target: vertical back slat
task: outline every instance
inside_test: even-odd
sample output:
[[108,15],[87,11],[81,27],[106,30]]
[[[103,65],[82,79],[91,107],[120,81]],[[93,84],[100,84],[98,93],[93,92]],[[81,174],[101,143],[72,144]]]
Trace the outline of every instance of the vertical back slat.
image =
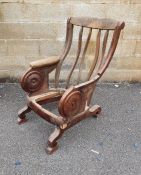
[[97,36],[96,42],[96,46],[95,57],[89,72],[87,78],[87,80],[89,80],[95,68],[97,61],[99,57],[100,47],[100,40],[101,34],[101,30],[99,30]]
[[78,47],[76,59],[74,64],[68,77],[67,81],[66,88],[68,88],[70,81],[70,77],[71,79],[72,74],[77,63],[81,52],[82,42],[83,28],[82,26],[79,33],[78,46]]
[[107,44],[109,34],[109,30],[106,30],[103,41],[102,52],[102,58],[104,58]]
[[55,75],[55,88],[57,88],[58,87],[59,79],[61,68],[63,62],[70,50],[72,42],[73,34],[73,26],[69,21],[68,19],[67,26],[67,30],[66,39],[63,52],[61,56],[60,57],[60,62],[57,67]]
[[120,30],[122,30],[117,27],[114,32],[113,35],[110,47],[108,53],[106,57],[106,61],[102,67],[101,69],[100,67],[100,71],[99,69],[98,73],[100,76],[104,73],[110,62],[112,58],[116,48],[118,41],[120,33]]
[[109,30],[106,30],[103,41],[102,48],[102,52],[101,56],[98,61],[95,72],[97,73],[99,70],[103,62],[106,49],[107,42],[109,33]]
[[79,71],[77,83],[78,85],[81,79],[82,68],[84,61],[86,53],[89,43],[91,36],[92,32],[92,28],[88,30],[90,31],[89,32],[86,42],[82,55],[82,56],[79,68]]

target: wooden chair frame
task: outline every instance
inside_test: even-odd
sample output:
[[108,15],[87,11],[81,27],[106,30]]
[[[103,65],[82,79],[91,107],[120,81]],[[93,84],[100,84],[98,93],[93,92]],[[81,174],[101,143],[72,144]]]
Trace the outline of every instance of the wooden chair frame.
[[[103,74],[107,68],[112,58],[116,48],[119,38],[121,30],[124,28],[125,23],[109,19],[86,18],[70,17],[67,22],[67,27],[66,38],[64,48],[62,54],[58,57],[51,57],[42,60],[31,62],[29,70],[25,73],[21,79],[21,85],[23,89],[27,94],[27,104],[23,109],[18,112],[18,123],[21,124],[26,121],[26,114],[32,110],[45,120],[51,123],[56,126],[54,131],[51,135],[48,140],[47,152],[50,154],[54,152],[58,147],[57,140],[63,135],[64,131],[73,126],[77,123],[86,118],[91,116],[95,116],[100,113],[101,107],[98,105],[91,106],[90,104],[91,100],[96,84]],[[80,28],[78,44],[78,48],[75,62],[66,81],[66,88],[62,89],[58,87],[61,68],[63,63],[69,52],[72,44],[73,32],[74,26],[79,26]],[[89,71],[85,82],[83,83],[80,82],[82,74],[82,66],[84,62],[85,57],[89,42],[91,38],[93,28],[98,30],[96,41],[96,49],[94,58],[95,58]],[[82,55],[79,68],[78,76],[77,85],[70,85],[70,81],[72,74],[80,56],[82,45],[83,28],[87,28],[89,31]],[[60,114],[59,117],[41,106],[41,104],[45,104],[47,103],[54,102],[58,100],[58,110]],[[49,85],[49,74],[55,69],[55,87],[50,89]],[[110,31],[113,31],[113,35],[110,47],[106,56],[105,55],[106,48],[108,37]],[[101,35],[101,31],[106,31],[103,39],[102,46],[100,39]],[[102,48],[102,53],[100,57],[100,45]]]

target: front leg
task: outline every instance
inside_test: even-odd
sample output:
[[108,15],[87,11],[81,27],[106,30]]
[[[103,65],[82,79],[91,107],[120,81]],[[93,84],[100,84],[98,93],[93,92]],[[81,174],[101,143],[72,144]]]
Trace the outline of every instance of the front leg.
[[98,116],[101,112],[101,107],[99,105],[95,105],[93,106],[89,109],[90,115],[94,116],[92,117],[97,117],[97,114]]
[[48,140],[48,146],[46,150],[47,153],[50,154],[51,154],[58,149],[58,145],[57,140],[63,135],[64,131],[64,129],[59,128],[61,127],[56,127],[54,131],[50,136]]
[[26,122],[27,121],[26,117],[26,113],[27,113],[31,111],[31,108],[30,107],[26,105],[25,107],[21,109],[18,113],[18,124],[22,124]]

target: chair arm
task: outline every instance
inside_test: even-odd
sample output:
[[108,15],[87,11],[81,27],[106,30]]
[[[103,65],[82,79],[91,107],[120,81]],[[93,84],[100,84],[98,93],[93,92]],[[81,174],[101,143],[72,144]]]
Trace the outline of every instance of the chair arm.
[[73,86],[67,89],[61,98],[59,104],[58,109],[61,115],[66,118],[69,118],[74,116],[77,115],[82,112],[88,108],[93,92],[96,86],[96,84],[100,77],[99,75],[96,75],[94,79],[92,80],[90,80],[84,83],[78,84],[80,85]]
[[30,63],[30,67],[21,78],[20,82],[22,87],[24,91],[28,92],[30,94],[34,93],[43,92],[47,90],[49,85],[48,79],[49,75],[49,73],[53,71],[57,66],[59,62],[59,58],[57,57],[49,57],[48,59],[44,59],[36,61]]
[[59,102],[58,108],[59,112],[63,117],[68,119],[73,117],[84,111],[87,105],[86,100],[87,102],[87,99],[85,95],[85,92],[84,92],[79,89],[75,89],[75,87],[71,86],[73,87],[71,87],[65,91],[65,92],[61,98]]
[[39,68],[43,68],[52,66],[58,64],[60,60],[58,57],[53,56],[51,57],[46,58],[48,59],[43,59],[31,62],[30,65],[30,67],[34,69]]

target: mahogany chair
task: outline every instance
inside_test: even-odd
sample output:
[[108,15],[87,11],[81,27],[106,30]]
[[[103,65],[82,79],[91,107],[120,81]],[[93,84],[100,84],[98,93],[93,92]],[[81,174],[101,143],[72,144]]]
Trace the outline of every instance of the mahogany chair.
[[[26,121],[26,114],[32,110],[36,113],[42,118],[56,126],[55,127],[55,131],[51,135],[48,140],[48,145],[46,149],[49,154],[53,153],[58,147],[57,143],[58,139],[62,136],[65,131],[79,122],[84,119],[91,116],[96,116],[101,112],[101,108],[98,104],[93,106],[90,104],[93,93],[97,83],[107,68],[111,60],[116,49],[120,34],[121,31],[125,26],[124,22],[114,21],[116,20],[106,19],[70,17],[67,22],[67,27],[66,38],[64,47],[63,51],[61,55],[57,57],[51,57],[37,61],[31,62],[29,70],[25,73],[21,79],[21,85],[23,89],[27,94],[27,104],[23,109],[18,112],[18,123],[21,124]],[[59,88],[59,82],[60,73],[64,61],[68,55],[72,44],[73,36],[73,32],[75,27],[80,27],[80,30],[78,38],[78,47],[74,63],[70,69],[70,71],[66,80],[66,84],[65,88]],[[93,29],[97,31],[95,51],[94,57],[87,75],[84,81],[81,81],[83,70],[83,65],[86,58],[87,49],[91,39],[92,35]],[[40,105],[44,104],[49,103],[58,101],[58,107],[59,115],[52,113]],[[54,88],[51,88],[49,84],[49,74],[55,69]],[[77,72],[78,78],[76,84],[74,84],[70,80],[77,65]],[[84,29],[88,30],[88,34],[85,43],[82,38],[83,35]],[[113,37],[109,37],[111,32]],[[107,44],[110,39],[110,45]],[[83,50],[82,48],[83,42],[84,44]]]

